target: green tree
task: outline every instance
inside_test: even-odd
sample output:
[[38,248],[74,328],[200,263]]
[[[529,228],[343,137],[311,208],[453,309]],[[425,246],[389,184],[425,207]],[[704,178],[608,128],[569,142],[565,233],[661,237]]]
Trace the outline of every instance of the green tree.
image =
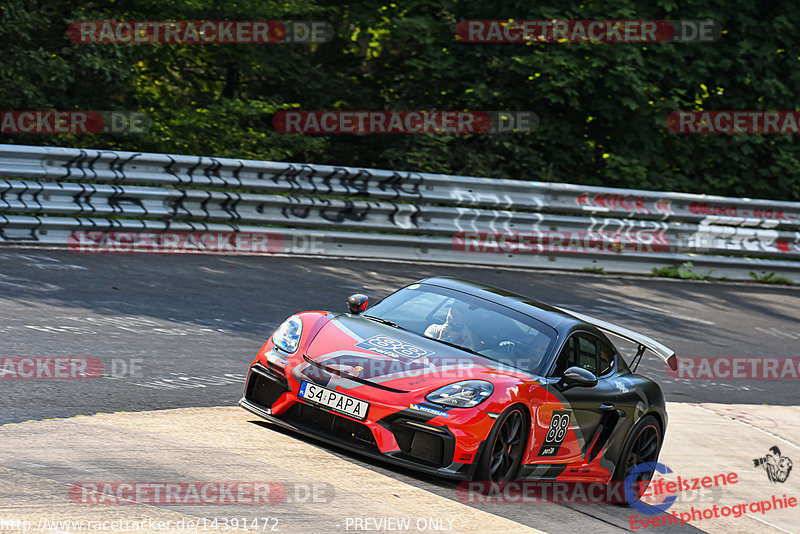
[[[410,0],[404,3],[316,0],[283,3],[272,0],[196,0],[87,2],[79,6],[67,1],[8,0],[0,8],[0,95],[7,110],[137,110],[146,112],[154,122],[144,133],[120,135],[0,135],[1,142],[121,149],[347,165],[623,187],[798,200],[800,196],[800,150],[792,135],[677,135],[666,128],[666,117],[675,110],[797,110],[800,52],[796,27],[800,19],[800,5],[786,0],[764,3],[742,0],[589,1],[569,7],[557,1],[500,1],[487,6],[461,0]],[[273,131],[272,114],[288,109],[323,110],[532,110],[540,117],[540,127],[532,133],[497,135],[285,135]],[[80,44],[69,41],[65,28],[76,20],[325,20],[337,30],[331,42],[314,45],[215,44],[211,45],[151,44],[130,45]],[[712,43],[557,43],[479,44],[459,42],[453,30],[460,19],[586,19],[717,20],[725,29],[721,39]]]

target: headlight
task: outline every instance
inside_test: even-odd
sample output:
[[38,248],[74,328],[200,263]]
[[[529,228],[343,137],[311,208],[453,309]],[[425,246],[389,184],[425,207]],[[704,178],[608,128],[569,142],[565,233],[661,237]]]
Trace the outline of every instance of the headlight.
[[281,349],[289,353],[294,353],[298,347],[302,332],[302,321],[294,315],[281,324],[272,336],[272,340],[275,345]]
[[448,385],[428,394],[425,400],[448,406],[463,408],[468,408],[475,407],[491,395],[493,391],[493,385],[489,382],[481,380],[467,380]]

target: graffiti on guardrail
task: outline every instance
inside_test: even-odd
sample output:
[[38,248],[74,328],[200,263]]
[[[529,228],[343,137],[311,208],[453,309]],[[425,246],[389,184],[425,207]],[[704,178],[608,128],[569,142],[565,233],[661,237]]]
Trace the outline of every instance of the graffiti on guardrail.
[[[407,197],[421,200],[423,196],[420,189],[424,183],[423,174],[411,172],[398,172],[374,174],[370,170],[358,168],[338,167],[327,168],[323,170],[309,164],[294,164],[288,163],[282,170],[272,173],[269,177],[272,182],[276,184],[285,180],[290,186],[288,193],[305,192],[316,194],[343,194],[333,186],[338,183],[344,190],[344,196],[385,196],[380,193],[394,193],[394,198]],[[268,174],[262,171],[258,173],[260,178]]]
[[[346,200],[335,204],[329,199],[323,199],[287,197],[288,204],[281,207],[281,214],[287,219],[307,219],[313,211],[317,213],[321,219],[332,223],[339,224],[345,221],[362,222],[367,218],[372,206],[370,202],[357,202]],[[257,206],[256,211],[263,212],[265,204]]]
[[[467,204],[486,206],[494,209],[489,210],[456,206],[457,213],[454,219],[455,228],[459,232],[479,230],[482,223],[488,224],[492,232],[511,232],[515,217],[519,217],[521,214],[508,210],[515,206],[515,201],[510,194],[499,194],[495,192],[476,192],[463,188],[454,188],[450,194],[450,199],[458,205]],[[540,205],[544,204],[543,199],[536,195],[531,195],[525,200]],[[541,218],[540,214],[531,214],[530,216]]]
[[[369,196],[369,182],[372,177],[371,173],[364,169],[356,169],[354,173],[343,167],[334,167],[332,171],[325,174],[319,173],[313,166],[304,164],[287,164],[285,168],[279,172],[272,174],[271,181],[276,184],[283,180],[290,184],[289,193],[306,190],[298,180],[299,176],[305,178],[312,188],[311,193],[334,194],[332,181],[337,180],[344,189],[347,196]],[[325,189],[319,190],[315,180],[319,181]],[[259,172],[259,179],[263,176],[263,172]]]
[[[471,189],[455,187],[451,191],[449,196],[454,203],[459,204],[487,205],[493,207],[510,208],[515,206],[515,202],[510,194],[503,194],[501,195],[496,192],[488,191],[475,191]],[[544,205],[543,199],[539,196],[532,196],[530,200],[540,205]]]
[[[343,167],[324,167],[305,164],[277,164],[271,169],[256,168],[246,170],[254,178],[245,180],[242,176],[246,162],[239,160],[223,160],[219,158],[184,156],[179,160],[169,155],[147,155],[139,153],[127,154],[124,158],[114,152],[94,151],[81,149],[71,156],[48,164],[61,169],[61,179],[78,180],[109,181],[117,183],[134,178],[136,183],[147,183],[149,179],[137,175],[150,174],[152,183],[170,183],[180,186],[208,186],[234,188],[274,189],[281,192],[345,196],[374,197],[421,201],[423,197],[421,190],[425,181],[423,174],[407,171],[374,171],[366,169]],[[136,166],[137,176],[130,176],[130,166]]]
[[[387,224],[405,230],[418,228],[418,218],[421,213],[421,208],[415,204],[402,204],[391,202],[357,201],[347,200],[337,201],[326,199],[287,197],[288,205],[284,205],[280,208],[282,216],[289,220],[300,220],[313,222],[312,218],[322,223],[342,224],[363,223],[369,223],[377,224],[376,217],[384,217]],[[261,203],[255,210],[260,213],[264,213],[266,205]],[[371,212],[374,216],[368,222]]]
[[621,211],[640,214],[651,214],[655,213],[669,216],[672,212],[669,200],[656,200],[653,204],[652,210],[647,207],[648,199],[640,195],[624,195],[605,193],[594,194],[592,197],[589,193],[584,193],[577,196],[575,200],[576,204],[589,211]]
[[792,214],[784,215],[783,210],[777,209],[744,209],[738,206],[732,205],[710,205],[704,202],[692,202],[688,207],[689,212],[693,214],[700,215],[727,217],[735,218],[740,217],[770,220],[795,220],[799,218]]
[[746,219],[716,215],[711,215],[704,218],[697,227],[697,231],[686,240],[685,247],[696,249],[720,249],[734,251],[764,251],[776,253],[787,253],[793,250],[800,251],[800,232],[795,232],[793,236],[786,234],[782,236],[775,228],[779,222],[772,220]]
[[[800,258],[800,203],[582,186],[551,182],[505,180],[298,163],[284,163],[195,156],[7,145],[0,146],[0,165],[7,180],[0,180],[0,243],[63,245],[75,241],[78,232],[166,234],[217,232],[256,234],[274,231],[285,236],[312,235],[324,228],[327,249],[314,251],[291,246],[284,253],[365,254],[375,257],[448,260],[499,264],[513,261],[498,254],[464,254],[454,249],[453,239],[463,234],[482,236],[478,250],[505,252],[515,256],[514,265],[542,266],[543,260],[576,269],[583,265],[625,271],[630,264],[635,272],[651,272],[656,265],[679,265],[687,260],[730,275],[729,269],[791,276],[798,269],[786,261]],[[509,235],[539,235],[544,232],[552,236],[541,248],[557,253],[537,259],[526,237],[509,246]],[[596,233],[647,236],[643,239],[622,237],[616,247],[602,245],[615,239],[592,239]],[[594,247],[618,254],[605,254],[602,260],[562,253],[577,250],[594,252]],[[165,242],[173,248],[193,248],[190,237]],[[114,249],[127,247],[127,238],[114,239]],[[475,239],[471,239],[468,251],[476,252]],[[637,259],[636,251],[647,253],[647,259]],[[559,245],[557,234],[570,236]],[[494,236],[501,236],[498,246],[491,244]]]
[[76,180],[85,179],[98,179],[98,171],[95,167],[97,164],[101,169],[103,164],[108,165],[108,170],[112,173],[113,177],[112,181],[116,183],[121,181],[125,178],[124,167],[143,154],[135,153],[123,159],[118,153],[109,151],[105,153],[108,157],[108,160],[103,160],[104,151],[95,151],[90,155],[89,151],[79,149],[77,154],[58,165],[65,173],[59,178]]

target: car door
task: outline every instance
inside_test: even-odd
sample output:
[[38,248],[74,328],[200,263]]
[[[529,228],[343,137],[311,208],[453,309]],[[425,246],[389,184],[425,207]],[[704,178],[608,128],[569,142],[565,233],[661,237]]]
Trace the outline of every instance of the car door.
[[[590,332],[579,331],[571,334],[557,358],[554,368],[547,378],[547,387],[551,394],[563,404],[563,409],[554,409],[546,437],[539,451],[539,457],[550,457],[557,461],[576,461],[585,457],[602,432],[604,423],[609,420],[609,414],[614,414],[616,410],[615,404],[619,391],[613,381],[614,351],[602,340]],[[561,381],[565,370],[574,366],[580,367],[593,373],[598,379],[594,387],[566,387]]]

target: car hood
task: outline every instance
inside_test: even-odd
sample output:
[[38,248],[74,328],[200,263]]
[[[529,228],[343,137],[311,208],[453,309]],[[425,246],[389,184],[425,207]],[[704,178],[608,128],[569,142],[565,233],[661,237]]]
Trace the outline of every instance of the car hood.
[[315,366],[338,375],[400,391],[413,391],[417,389],[428,389],[435,383],[447,384],[457,380],[480,379],[493,381],[500,378],[522,380],[529,380],[531,376],[506,364],[450,346],[414,333],[358,316],[340,315],[327,322],[307,347],[304,357]]

